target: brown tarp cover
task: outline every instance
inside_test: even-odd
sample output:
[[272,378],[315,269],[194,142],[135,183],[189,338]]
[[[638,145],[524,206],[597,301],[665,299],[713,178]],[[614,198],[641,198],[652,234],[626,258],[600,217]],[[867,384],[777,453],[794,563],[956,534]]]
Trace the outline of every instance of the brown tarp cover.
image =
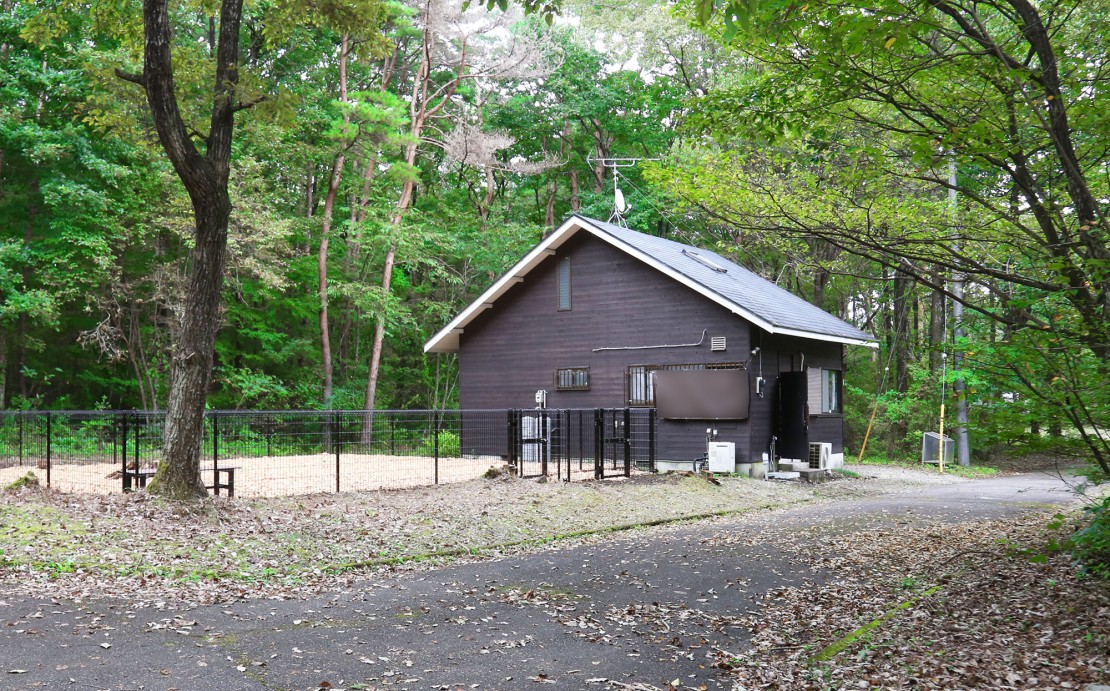
[[713,420],[746,419],[749,415],[749,391],[748,372],[744,370],[661,370],[654,372],[654,390],[658,417],[662,419]]

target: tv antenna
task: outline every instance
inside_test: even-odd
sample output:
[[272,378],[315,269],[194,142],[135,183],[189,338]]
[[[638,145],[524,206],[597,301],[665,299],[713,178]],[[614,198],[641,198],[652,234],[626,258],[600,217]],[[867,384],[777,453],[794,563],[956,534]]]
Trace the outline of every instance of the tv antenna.
[[586,159],[589,164],[598,163],[606,168],[612,169],[613,173],[614,199],[614,208],[607,222],[626,228],[627,224],[624,215],[633,207],[626,202],[624,195],[619,186],[619,169],[633,167],[641,161],[655,161],[659,158],[627,157],[599,157],[595,158],[591,155]]

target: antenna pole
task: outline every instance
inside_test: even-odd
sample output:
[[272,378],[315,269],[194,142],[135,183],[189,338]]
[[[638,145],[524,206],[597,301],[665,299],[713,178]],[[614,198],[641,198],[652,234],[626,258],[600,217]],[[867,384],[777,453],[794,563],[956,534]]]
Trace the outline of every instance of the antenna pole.
[[591,154],[586,161],[591,164],[596,161],[606,168],[612,169],[614,184],[614,209],[608,221],[625,228],[626,224],[623,215],[630,206],[623,205],[623,196],[619,189],[618,182],[620,168],[632,168],[641,161],[657,161],[659,158],[607,157],[593,158]]

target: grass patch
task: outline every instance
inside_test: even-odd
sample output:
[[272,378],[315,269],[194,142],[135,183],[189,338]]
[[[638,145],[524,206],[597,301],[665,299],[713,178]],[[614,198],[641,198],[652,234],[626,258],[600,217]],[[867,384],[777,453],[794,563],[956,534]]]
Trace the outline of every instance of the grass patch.
[[[893,457],[877,454],[865,456],[859,464],[866,465],[901,467],[927,472],[941,473],[938,464],[923,464],[917,459],[902,457]],[[997,467],[974,465],[964,467],[954,463],[944,465],[944,473],[972,479],[976,478],[996,476],[1000,471]]]

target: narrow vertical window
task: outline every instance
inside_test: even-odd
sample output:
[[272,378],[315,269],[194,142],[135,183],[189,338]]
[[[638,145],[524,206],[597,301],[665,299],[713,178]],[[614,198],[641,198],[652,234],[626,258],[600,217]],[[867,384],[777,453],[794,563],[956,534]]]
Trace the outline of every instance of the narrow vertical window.
[[837,370],[813,368],[808,368],[809,398],[810,414],[841,413],[840,388],[841,371]]
[[571,279],[570,262],[570,258],[564,258],[559,261],[557,269],[558,297],[558,310],[563,311],[571,309],[571,290],[570,283]]

